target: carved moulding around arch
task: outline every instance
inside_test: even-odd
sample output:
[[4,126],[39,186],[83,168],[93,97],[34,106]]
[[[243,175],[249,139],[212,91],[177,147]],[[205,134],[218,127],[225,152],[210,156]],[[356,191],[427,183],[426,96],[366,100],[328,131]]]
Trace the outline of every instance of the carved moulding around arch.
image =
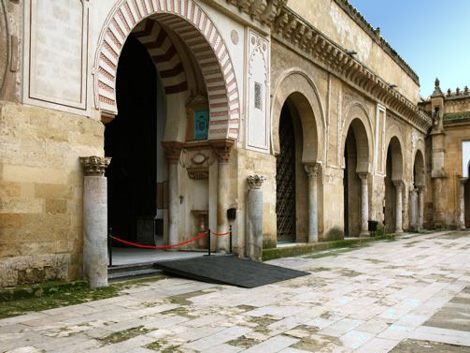
[[0,0],[0,97],[2,96],[5,85],[8,68],[10,54],[9,45],[9,32],[7,14],[6,9],[5,0]]

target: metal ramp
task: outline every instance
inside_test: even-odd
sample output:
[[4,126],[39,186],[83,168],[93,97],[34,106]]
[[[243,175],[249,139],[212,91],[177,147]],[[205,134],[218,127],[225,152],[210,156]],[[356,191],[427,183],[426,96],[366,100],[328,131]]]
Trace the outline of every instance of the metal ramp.
[[176,260],[157,263],[155,267],[161,269],[168,274],[172,274],[181,277],[193,279],[205,282],[231,285],[246,288],[252,288],[303,276],[309,275],[310,273],[262,263],[241,259],[235,256],[208,256],[182,260]]

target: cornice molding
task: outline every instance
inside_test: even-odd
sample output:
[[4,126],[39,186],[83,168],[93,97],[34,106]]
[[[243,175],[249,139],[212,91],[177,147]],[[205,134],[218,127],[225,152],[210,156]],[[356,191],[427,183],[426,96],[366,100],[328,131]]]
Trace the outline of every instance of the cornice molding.
[[334,0],[349,16],[352,19],[371,37],[374,42],[380,46],[410,77],[415,83],[419,85],[419,78],[415,71],[409,66],[406,62],[391,46],[380,34],[380,28],[374,29],[354,6],[350,4],[348,0]]
[[276,17],[279,13],[282,8],[286,5],[288,0],[226,0],[226,2],[237,7],[239,11],[243,12],[247,14],[252,18],[271,28]]
[[413,103],[400,93],[394,89],[385,81],[361,63],[349,55],[346,50],[334,42],[289,8],[284,7],[274,22],[272,36],[288,47],[296,50],[319,66],[332,73],[353,87],[365,93],[370,97],[378,102],[421,131],[426,132],[432,125],[432,119],[422,111]]

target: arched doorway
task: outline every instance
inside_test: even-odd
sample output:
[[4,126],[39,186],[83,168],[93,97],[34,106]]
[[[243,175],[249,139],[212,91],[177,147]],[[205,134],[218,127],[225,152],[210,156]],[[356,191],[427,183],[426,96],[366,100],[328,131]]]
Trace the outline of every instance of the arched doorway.
[[[463,179],[464,185],[464,218],[465,228],[470,228],[470,178],[465,178],[467,179]],[[469,173],[470,173],[470,162],[467,168]],[[470,175],[470,174],[466,174],[469,175]]]
[[384,220],[385,230],[388,232],[402,232],[403,190],[403,161],[401,145],[397,137],[392,137],[387,150],[386,167],[385,190]]
[[[106,154],[114,158],[110,170],[109,225],[113,227],[115,234],[126,240],[136,240],[140,243],[173,245],[192,238],[208,227],[208,218],[217,219],[212,229],[224,232],[229,228],[225,213],[228,206],[230,148],[238,135],[239,111],[237,82],[227,47],[210,18],[195,4],[192,9],[199,12],[197,18],[180,8],[181,13],[159,6],[156,13],[143,13],[138,9],[139,18],[122,16],[123,12],[117,9],[102,37],[98,51],[96,76],[97,102],[108,124],[105,139]],[[210,166],[214,161],[218,161],[217,177],[212,181],[218,197],[209,202],[209,182]],[[217,241],[218,249],[228,250],[228,237]],[[185,165],[182,160],[185,153],[198,156]],[[200,18],[211,30],[197,27]],[[118,109],[119,113],[114,119],[110,118]],[[198,242],[187,246],[204,246]]]
[[280,150],[277,157],[276,178],[277,243],[308,242],[318,241],[318,216],[317,177],[312,175],[318,172],[318,163],[315,162],[318,155],[316,122],[309,102],[303,94],[296,92],[289,95],[283,105],[279,119],[279,142]]
[[108,226],[113,229],[113,234],[125,240],[147,244],[153,244],[155,235],[163,238],[163,205],[157,205],[157,200],[163,196],[159,186],[166,181],[166,163],[160,146],[165,119],[164,110],[165,102],[160,82],[155,67],[146,49],[132,34],[126,42],[120,57],[117,80],[117,98],[119,114],[115,119],[106,125],[105,136],[105,154],[113,159],[107,171],[108,183]]
[[277,234],[277,239],[278,243],[282,243],[295,242],[297,233],[296,226],[296,163],[296,156],[298,156],[296,149],[296,135],[291,111],[294,107],[289,108],[286,102],[282,108],[279,128],[280,134],[280,153],[277,158],[276,171],[276,183],[277,187],[276,194]]
[[344,145],[344,177],[343,181],[344,185],[344,230],[345,236],[354,237],[367,234],[368,206],[368,182],[369,150],[367,133],[361,119],[354,119],[351,123],[349,127]]
[[424,158],[423,153],[419,150],[417,150],[414,160],[413,173],[413,185],[414,187],[411,191],[411,226],[413,230],[418,231],[422,230],[423,226],[424,218],[424,195],[425,181]]

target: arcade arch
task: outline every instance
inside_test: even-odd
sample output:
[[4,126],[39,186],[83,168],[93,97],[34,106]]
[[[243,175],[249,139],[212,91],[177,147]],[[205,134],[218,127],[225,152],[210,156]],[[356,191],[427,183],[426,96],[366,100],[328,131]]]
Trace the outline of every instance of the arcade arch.
[[[225,232],[228,226],[224,213],[228,204],[228,159],[233,140],[238,137],[239,112],[238,91],[234,70],[225,43],[210,19],[195,3],[189,2],[187,8],[168,9],[165,2],[156,1],[157,7],[152,9],[138,7],[130,9],[116,7],[108,20],[98,51],[96,65],[96,104],[108,118],[105,139],[105,150],[107,155],[114,158],[108,173],[110,180],[109,221],[123,239],[138,240],[142,243],[155,243],[153,224],[155,220],[161,243],[174,244],[189,237],[196,226],[192,222],[192,208],[207,213],[216,208],[217,229],[220,233]],[[195,142],[199,149],[209,149],[205,156],[214,155],[219,161],[217,202],[209,205],[208,190],[208,170],[187,176],[179,171],[179,163],[182,149],[191,147]],[[228,240],[219,239],[218,248],[224,250],[228,249]],[[147,192],[134,192],[135,197],[119,197],[144,188]],[[208,169],[208,160],[199,167]],[[116,113],[120,112],[115,119],[108,117]]]
[[276,137],[279,149],[277,154],[276,183],[277,187],[276,196],[277,230],[277,242],[318,242],[318,232],[319,217],[318,176],[320,165],[318,158],[319,143],[316,117],[307,97],[298,91],[289,95],[283,105],[277,123],[279,133]]
[[345,129],[345,133],[343,137],[344,165],[344,230],[345,236],[363,236],[368,235],[369,200],[369,169],[370,163],[371,143],[367,129],[363,119],[358,116],[353,115]]
[[403,176],[403,161],[402,144],[397,136],[393,136],[390,140],[387,150],[386,161],[385,195],[384,220],[385,227],[388,232],[393,232],[398,233],[403,232],[403,191],[404,187]]
[[424,155],[422,151],[418,149],[415,154],[413,168],[413,188],[411,191],[411,227],[416,231],[420,231],[423,229],[424,217],[424,202],[425,180],[425,168]]

